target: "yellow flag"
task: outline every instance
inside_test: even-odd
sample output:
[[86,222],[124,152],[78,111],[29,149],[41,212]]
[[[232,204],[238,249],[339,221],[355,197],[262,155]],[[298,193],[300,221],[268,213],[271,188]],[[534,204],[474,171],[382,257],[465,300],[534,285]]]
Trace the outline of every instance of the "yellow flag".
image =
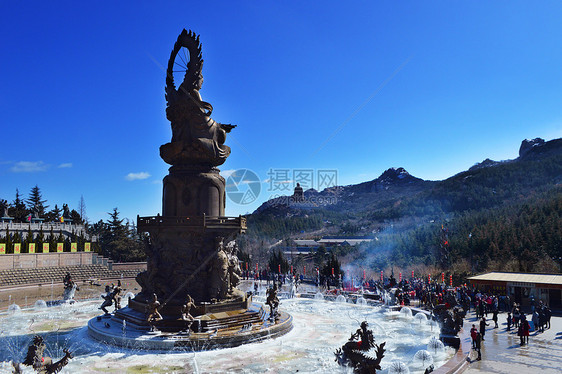
[[20,254],[21,252],[21,243],[14,243],[14,254]]
[[57,252],[63,252],[64,244],[65,243],[57,243]]
[[71,252],[77,252],[77,243],[71,243]]
[[86,252],[90,252],[90,244],[92,243],[87,242],[85,243],[84,244],[84,251]]
[[49,251],[49,243],[43,243],[43,253],[48,253]]
[[35,243],[29,243],[28,249],[28,253],[35,253]]
[[5,254],[6,252],[6,244],[4,243],[0,243],[0,254]]

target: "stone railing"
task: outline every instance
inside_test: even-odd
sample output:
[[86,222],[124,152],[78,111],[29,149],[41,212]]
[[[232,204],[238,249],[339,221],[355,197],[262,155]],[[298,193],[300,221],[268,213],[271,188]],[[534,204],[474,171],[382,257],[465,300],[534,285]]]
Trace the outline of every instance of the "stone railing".
[[84,236],[88,241],[97,241],[97,236],[90,237],[87,233],[84,225],[79,225],[68,223],[52,222],[30,223],[15,223],[12,222],[8,223],[0,223],[0,236],[5,236],[7,229],[12,234],[18,231],[22,238],[26,238],[29,230],[33,233],[34,237],[42,230],[45,237],[48,237],[51,231],[52,230],[55,235],[62,233],[65,237],[69,237],[73,234],[80,236]]
[[177,226],[198,228],[211,229],[235,229],[243,232],[247,229],[246,218],[241,216],[237,217],[215,216],[200,216],[180,217],[158,216],[141,217],[137,216],[137,226],[140,231],[155,227],[172,227]]

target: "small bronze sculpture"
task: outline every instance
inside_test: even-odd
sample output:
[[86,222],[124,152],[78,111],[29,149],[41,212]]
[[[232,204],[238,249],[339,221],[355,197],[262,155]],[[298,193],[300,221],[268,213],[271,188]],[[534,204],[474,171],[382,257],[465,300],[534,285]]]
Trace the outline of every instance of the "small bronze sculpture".
[[187,295],[185,304],[181,307],[181,310],[182,320],[186,322],[186,331],[190,331],[191,326],[194,320],[193,316],[190,313],[191,309],[195,306],[194,301],[191,297],[190,295]]
[[64,288],[63,295],[63,300],[68,301],[72,301],[74,297],[75,291],[79,290],[79,289],[75,282],[73,281],[69,272],[68,271],[63,279]]
[[[355,333],[351,335],[348,342],[343,345],[342,348],[338,348],[335,353],[336,361],[342,366],[350,366],[354,368],[354,373],[363,374],[372,374],[376,373],[376,370],[381,370],[380,361],[381,363],[385,351],[384,347],[386,343],[384,342],[379,345],[375,344],[375,343],[372,331],[368,329],[368,323],[364,320]],[[376,348],[376,358],[369,357],[366,353],[372,348]]]
[[100,295],[104,300],[102,304],[99,309],[103,310],[106,316],[110,316],[110,313],[106,308],[112,305],[113,303],[113,296],[112,291],[111,291],[109,286],[106,286],[105,290],[105,294]]
[[277,286],[276,282],[273,282],[273,287],[269,288],[268,289],[266,293],[267,299],[266,298],[266,303],[270,308],[270,319],[273,323],[278,317],[278,312],[279,300],[277,296]]
[[121,307],[120,303],[121,301],[121,296],[120,296],[122,289],[120,280],[118,280],[118,285],[113,288],[112,295],[113,301],[115,306],[115,310],[120,309]]
[[147,300],[146,311],[146,320],[150,326],[150,331],[155,331],[155,322],[162,320],[162,317],[158,310],[159,306],[160,308],[160,303],[157,299],[157,295],[153,293],[152,300]]
[[0,212],[2,212],[2,216],[0,217],[9,217],[8,212],[8,211],[10,204],[4,199],[0,199]]
[[[28,348],[26,359],[22,362],[24,365],[33,367],[38,373],[45,374],[54,374],[60,372],[73,356],[67,349],[63,349],[64,357],[58,361],[53,363],[52,359],[49,357],[43,357],[43,353],[46,347],[42,337],[37,334],[33,339],[32,343]],[[15,370],[19,370],[19,365],[13,365]]]

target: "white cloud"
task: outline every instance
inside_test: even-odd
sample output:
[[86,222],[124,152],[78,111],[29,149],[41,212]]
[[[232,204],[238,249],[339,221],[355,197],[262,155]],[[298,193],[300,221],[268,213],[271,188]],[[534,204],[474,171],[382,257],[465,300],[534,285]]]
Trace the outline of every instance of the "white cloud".
[[129,181],[148,179],[151,175],[147,172],[139,172],[137,173],[130,173],[124,178]]
[[49,167],[51,165],[46,164],[42,161],[28,162],[30,161],[19,161],[14,164],[10,170],[13,172],[17,173],[34,172],[39,172],[46,171]]
[[237,171],[236,169],[228,169],[226,170],[222,170],[220,174],[225,178],[227,178],[233,174],[233,173]]
[[63,163],[59,165],[58,168],[70,168],[74,165],[71,163]]

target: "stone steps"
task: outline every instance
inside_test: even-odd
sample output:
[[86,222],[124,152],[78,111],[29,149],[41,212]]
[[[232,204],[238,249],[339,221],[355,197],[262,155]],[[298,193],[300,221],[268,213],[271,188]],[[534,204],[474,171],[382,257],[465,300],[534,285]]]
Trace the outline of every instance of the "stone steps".
[[121,270],[118,271],[110,270],[104,265],[79,265],[75,266],[51,267],[42,268],[23,269],[16,269],[0,270],[0,287],[5,287],[26,285],[57,283],[61,283],[67,272],[70,272],[73,280],[78,282],[90,279],[114,279],[123,277],[128,278],[135,277],[139,271],[135,269]]

